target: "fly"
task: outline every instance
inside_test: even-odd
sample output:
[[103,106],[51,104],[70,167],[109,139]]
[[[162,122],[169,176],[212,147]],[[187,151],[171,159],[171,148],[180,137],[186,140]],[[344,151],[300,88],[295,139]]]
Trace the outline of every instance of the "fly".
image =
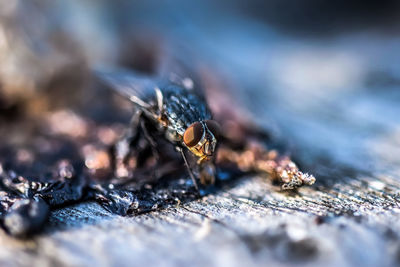
[[[117,145],[115,158],[117,174],[121,177],[127,174],[126,170],[122,167],[123,163],[129,152],[127,144],[131,144],[141,130],[153,149],[157,150],[155,136],[160,136],[174,146],[177,152],[181,154],[182,158],[195,187],[198,191],[198,186],[186,153],[191,154],[196,159],[196,166],[200,174],[200,184],[209,184],[215,182],[215,172],[214,157],[216,153],[220,126],[213,118],[204,96],[199,90],[195,90],[193,80],[187,77],[179,77],[173,74],[174,79],[153,78],[134,72],[123,70],[112,71],[102,71],[98,73],[101,79],[105,81],[109,86],[133,102],[136,108],[127,134]],[[149,134],[149,123],[158,133]]]

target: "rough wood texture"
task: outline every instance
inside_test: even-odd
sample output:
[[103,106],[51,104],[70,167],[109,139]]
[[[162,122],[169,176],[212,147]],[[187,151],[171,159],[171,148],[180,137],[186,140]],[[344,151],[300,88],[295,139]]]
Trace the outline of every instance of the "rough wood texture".
[[[400,260],[399,217],[399,195],[398,166],[392,163],[399,148],[397,133],[389,130],[398,122],[392,119],[375,126],[372,117],[367,116],[361,121],[355,117],[342,118],[341,114],[349,116],[352,105],[344,105],[339,115],[336,109],[325,107],[324,114],[337,116],[327,121],[318,109],[309,111],[311,115],[303,118],[300,113],[281,120],[282,124],[290,125],[291,134],[287,135],[297,147],[296,154],[304,168],[315,174],[318,179],[317,184],[310,188],[302,188],[297,192],[282,192],[263,177],[247,177],[219,192],[197,201],[182,204],[178,207],[129,218],[112,215],[95,203],[88,203],[53,211],[48,231],[33,240],[19,242],[1,233],[1,260],[9,266],[34,263],[42,266],[60,264],[68,266],[100,265],[146,265],[150,266],[167,265],[253,266],[266,264],[285,265],[299,262],[314,265],[345,266],[386,266],[398,264]],[[381,108],[400,111],[398,107],[387,101]],[[354,101],[362,99],[359,93]],[[331,126],[337,123],[342,125],[336,128]],[[379,132],[371,133],[370,127]],[[370,146],[364,148],[364,141]]]
[[[9,266],[35,265],[40,266],[229,266],[282,266],[304,264],[308,266],[388,266],[400,264],[400,176],[400,104],[400,76],[398,67],[399,55],[394,53],[400,45],[397,39],[371,34],[333,38],[326,43],[307,40],[291,40],[273,35],[267,27],[239,20],[242,28],[231,35],[222,30],[207,31],[204,25],[193,25],[190,32],[180,33],[179,37],[209,58],[214,58],[218,67],[231,76],[228,80],[237,90],[236,95],[250,111],[253,117],[279,136],[284,143],[289,143],[295,159],[303,169],[315,175],[318,181],[314,186],[300,189],[296,192],[283,192],[265,177],[245,177],[215,193],[195,201],[182,203],[176,207],[132,217],[122,217],[109,213],[95,203],[85,203],[53,211],[46,232],[30,240],[16,240],[0,232],[0,265]],[[207,45],[211,39],[219,45]],[[219,21],[217,25],[225,25],[226,21]],[[250,33],[242,29],[254,29]]]

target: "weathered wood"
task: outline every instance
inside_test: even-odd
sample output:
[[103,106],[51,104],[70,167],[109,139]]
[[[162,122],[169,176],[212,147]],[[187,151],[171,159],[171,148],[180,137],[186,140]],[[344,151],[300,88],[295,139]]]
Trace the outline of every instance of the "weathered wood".
[[[255,119],[276,134],[284,144],[288,144],[295,160],[303,169],[315,175],[318,181],[314,186],[301,188],[296,192],[283,192],[266,177],[253,176],[245,177],[208,196],[159,211],[131,217],[122,217],[109,213],[93,201],[52,211],[45,233],[28,240],[18,240],[0,232],[0,265],[9,266],[35,265],[40,266],[144,266],[280,266],[304,264],[311,266],[390,266],[400,264],[400,134],[399,75],[397,66],[400,59],[394,48],[399,46],[398,40],[371,34],[364,36],[330,39],[328,43],[305,40],[289,40],[283,37],[272,37],[268,27],[240,20],[242,29],[230,35],[223,30],[210,31],[200,26],[191,32],[184,31],[177,37],[166,29],[168,24],[160,26],[164,31],[192,46],[205,61],[215,63],[227,76],[227,85]],[[218,45],[210,48],[208,40],[214,40]],[[226,25],[223,19],[219,25]],[[245,29],[253,29],[249,34]]]
[[[42,265],[60,264],[69,266],[76,265],[161,265],[174,265],[251,266],[268,264],[283,265],[300,262],[314,265],[345,266],[365,265],[370,266],[386,266],[398,264],[400,256],[399,227],[399,183],[394,175],[398,170],[396,165],[391,165],[383,170],[378,168],[382,157],[390,157],[398,150],[396,139],[375,137],[385,149],[378,154],[361,146],[357,150],[347,151],[348,143],[340,144],[342,140],[333,138],[330,143],[319,142],[316,137],[310,143],[300,137],[317,135],[316,127],[305,127],[313,121],[319,128],[354,138],[353,146],[357,145],[357,138],[346,133],[350,129],[360,130],[353,124],[333,129],[330,125],[340,120],[326,120],[317,112],[302,121],[299,114],[290,118],[296,119],[296,124],[291,120],[283,120],[296,129],[302,129],[302,134],[296,134],[298,130],[293,130],[292,139],[298,148],[296,155],[307,170],[316,174],[318,181],[314,187],[300,189],[296,192],[283,192],[263,177],[246,177],[218,192],[193,202],[183,203],[177,207],[133,217],[120,217],[107,212],[96,203],[88,203],[53,211],[50,220],[51,229],[33,240],[19,241],[1,234],[1,259],[7,264],[23,265],[29,262]],[[316,148],[323,145],[331,154],[323,156]],[[342,153],[358,153],[358,158],[343,158]],[[358,164],[360,158],[364,157],[370,158],[362,164]],[[362,128],[373,124],[365,119]],[[325,109],[325,112],[336,113],[336,110]],[[395,110],[398,106],[384,105]],[[343,114],[350,114],[346,110],[342,109]],[[350,123],[356,119],[346,118]],[[380,125],[380,130],[387,129]]]

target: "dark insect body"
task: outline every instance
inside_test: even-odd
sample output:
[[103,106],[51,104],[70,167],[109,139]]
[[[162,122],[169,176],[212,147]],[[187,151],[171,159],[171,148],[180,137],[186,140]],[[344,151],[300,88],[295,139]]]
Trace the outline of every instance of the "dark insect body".
[[[163,137],[171,143],[182,156],[191,178],[196,188],[198,188],[196,180],[192,171],[185,153],[186,148],[194,156],[198,158],[196,166],[200,175],[200,180],[203,184],[214,183],[216,174],[213,161],[217,146],[217,138],[219,134],[219,126],[217,122],[213,120],[211,113],[204,97],[199,90],[195,90],[191,79],[187,77],[177,79],[177,75],[173,74],[174,80],[160,80],[152,79],[133,72],[121,71],[117,71],[99,72],[99,77],[108,83],[112,88],[131,100],[136,106],[135,113],[131,122],[130,129],[120,144],[132,143],[138,133],[140,125],[143,125],[143,121],[150,123]],[[117,170],[121,166],[128,154],[129,149],[122,149],[126,153],[116,153]],[[147,128],[143,129],[146,138],[153,147],[153,151],[157,151],[156,142]],[[125,172],[119,172],[123,176]]]

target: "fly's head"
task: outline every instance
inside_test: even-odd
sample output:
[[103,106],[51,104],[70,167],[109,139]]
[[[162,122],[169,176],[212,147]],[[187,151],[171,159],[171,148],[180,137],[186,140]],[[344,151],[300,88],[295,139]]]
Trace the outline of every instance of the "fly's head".
[[217,138],[219,134],[219,126],[217,122],[213,120],[206,120],[204,121],[199,121],[192,124],[185,130],[183,137],[183,141],[186,146],[193,154],[199,158],[199,162],[202,162],[211,158],[215,153],[217,142]]

